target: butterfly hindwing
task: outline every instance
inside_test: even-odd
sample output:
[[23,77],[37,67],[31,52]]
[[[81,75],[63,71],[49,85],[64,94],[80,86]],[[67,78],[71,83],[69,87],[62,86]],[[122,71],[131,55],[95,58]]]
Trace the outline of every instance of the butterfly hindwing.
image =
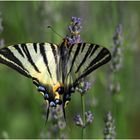
[[8,66],[16,70],[23,75],[27,77],[37,79],[37,81],[38,81],[43,84],[52,84],[52,82],[56,82],[57,81],[56,68],[56,61],[58,61],[56,57],[57,55],[57,46],[53,44],[47,43],[29,43],[25,44],[21,44],[15,45],[0,49],[0,63],[6,64]]

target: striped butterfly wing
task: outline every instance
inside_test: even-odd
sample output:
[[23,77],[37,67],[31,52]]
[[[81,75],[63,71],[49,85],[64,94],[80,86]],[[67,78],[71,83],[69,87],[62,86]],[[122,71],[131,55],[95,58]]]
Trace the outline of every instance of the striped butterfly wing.
[[[54,59],[55,55],[57,55],[57,46],[52,44],[46,43],[28,43],[26,44],[20,44],[7,47],[0,49],[0,63],[2,63],[14,69],[23,75],[27,77],[32,78],[38,82],[44,85],[52,84],[52,83],[56,82],[57,78],[56,71],[56,65],[52,65],[56,63],[57,62],[54,62],[58,60]],[[55,53],[54,51],[55,49]]]
[[68,72],[68,77],[72,77],[73,79],[73,85],[77,85],[79,81],[83,78],[87,77],[88,76],[95,70],[99,67],[107,63],[111,59],[111,55],[109,51],[104,47],[95,44],[83,43],[79,43],[74,45],[69,46],[68,58],[68,62],[70,65]]
[[[50,93],[45,91],[44,95],[44,99],[49,101],[49,105],[51,106],[55,106],[62,103],[63,107],[64,119],[65,117],[65,112],[64,108],[66,105],[70,100],[71,94],[73,91],[71,90],[71,86],[75,88],[80,82],[81,79],[86,77],[95,70],[106,63],[111,59],[111,55],[109,51],[105,48],[98,45],[85,43],[81,43],[70,45],[68,45],[66,40],[64,38],[64,40],[61,45],[58,46],[54,44],[44,43],[33,43],[21,44],[15,45],[0,49],[0,63],[2,63],[14,69],[23,75],[29,78],[32,78],[35,85],[41,88],[45,88],[41,86],[44,86],[49,88],[49,84],[52,87],[56,85],[56,84],[60,82],[64,87],[64,92],[62,87],[58,87],[61,91],[61,88],[63,92],[62,94],[55,90],[58,94],[50,94],[51,92]],[[49,112],[49,107],[47,113],[47,119]],[[63,99],[59,97],[63,94]]]

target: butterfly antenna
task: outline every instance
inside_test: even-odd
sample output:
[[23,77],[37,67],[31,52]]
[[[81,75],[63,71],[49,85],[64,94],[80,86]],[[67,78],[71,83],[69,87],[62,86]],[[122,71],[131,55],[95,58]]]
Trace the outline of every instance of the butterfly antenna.
[[61,38],[63,39],[65,37],[62,36],[54,30],[52,26],[51,27],[50,25],[46,27],[49,28],[57,35]]

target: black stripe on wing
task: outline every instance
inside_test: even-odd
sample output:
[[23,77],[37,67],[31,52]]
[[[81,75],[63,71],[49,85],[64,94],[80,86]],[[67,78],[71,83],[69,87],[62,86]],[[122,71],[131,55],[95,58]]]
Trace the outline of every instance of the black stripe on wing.
[[59,49],[60,53],[59,51],[60,55],[60,60],[59,64],[61,69],[62,79],[62,81],[64,84],[67,72],[67,66],[68,54],[68,50],[66,45],[64,41],[60,46],[60,51]]
[[71,54],[74,47],[73,48],[74,44],[70,45],[72,46],[68,46],[69,50],[68,52],[68,56],[66,57],[68,57],[67,62],[70,58]]
[[74,63],[76,59],[77,58],[80,51],[81,45],[81,43],[79,43],[76,49],[74,56],[72,60],[72,62],[69,72],[70,73],[74,65]]
[[81,50],[82,53],[86,45],[86,43],[83,43]]
[[13,45],[12,47],[16,49],[21,56],[24,57],[24,55],[19,45]]
[[[79,65],[76,71],[76,73],[80,70],[81,66],[85,63],[88,57],[91,53],[92,49],[95,50],[95,48],[93,44],[91,44],[88,49],[83,59]],[[85,49],[85,44],[83,44],[81,52],[83,52],[84,47]],[[96,48],[97,48],[97,47],[96,46]]]
[[36,71],[40,73],[40,72],[34,61],[33,61],[29,51],[26,44],[21,44],[21,47],[23,51],[27,57],[28,60],[35,70]]
[[59,81],[61,78],[60,70],[59,63],[59,59],[57,47],[60,47],[56,45],[55,45],[51,43],[52,44],[50,44],[53,55],[55,60],[56,70],[57,80]]
[[36,53],[37,53],[37,43],[33,43],[33,47]]
[[58,57],[55,46],[51,43],[50,46],[51,44],[51,48],[54,56],[55,62],[57,65],[58,63]]
[[39,80],[37,78],[33,77],[32,76],[33,84],[38,87],[40,84]]
[[10,67],[16,70],[20,73],[27,77],[31,77],[29,73],[25,67],[24,69],[24,67],[20,61],[12,52],[9,48],[4,48],[0,50],[0,63],[5,64]]
[[[105,64],[109,61],[111,60],[111,55],[109,51],[105,48],[102,48],[95,58],[93,58],[93,59],[89,64],[84,70],[82,73],[77,79],[78,80],[82,78],[87,76],[88,75],[93,71],[97,69],[99,67]],[[92,50],[91,53],[89,54],[91,58],[93,56],[96,51],[94,49],[94,54]],[[96,48],[97,49],[99,46],[96,47]]]
[[49,74],[52,79],[52,75],[50,69],[48,65],[48,62],[47,57],[45,51],[45,46],[44,45],[46,44],[43,43],[41,43],[39,44],[41,56],[43,57],[43,60],[47,68]]
[[[95,58],[90,62],[89,66],[84,70],[86,71],[92,67],[93,67],[99,63],[101,63],[103,59],[104,60],[105,59],[105,60],[108,60],[108,59],[110,55],[109,55],[110,54],[106,48],[102,48],[101,51],[98,54],[95,59]],[[110,60],[110,59],[109,59]]]
[[89,57],[91,57],[99,47],[99,45],[94,45]]

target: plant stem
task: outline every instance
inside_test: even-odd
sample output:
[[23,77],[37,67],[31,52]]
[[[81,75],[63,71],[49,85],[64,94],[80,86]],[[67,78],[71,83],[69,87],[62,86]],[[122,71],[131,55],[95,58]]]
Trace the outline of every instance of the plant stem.
[[83,122],[82,133],[82,139],[84,139],[85,135],[85,103],[84,94],[81,94],[81,98],[82,110],[82,118]]

